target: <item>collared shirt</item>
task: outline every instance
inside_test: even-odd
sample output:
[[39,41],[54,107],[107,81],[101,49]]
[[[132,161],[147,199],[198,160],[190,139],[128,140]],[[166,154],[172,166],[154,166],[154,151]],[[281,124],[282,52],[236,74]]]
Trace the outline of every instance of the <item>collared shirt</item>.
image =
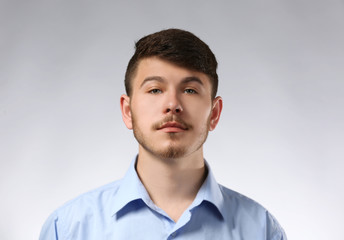
[[264,208],[254,201],[217,183],[207,163],[208,175],[192,203],[176,223],[160,208],[153,203],[138,176],[135,169],[135,162],[134,160],[124,178],[82,195],[66,204],[55,211],[44,224],[40,236],[40,240],[139,240],[143,239],[152,240],[174,239],[193,240],[207,240],[211,239],[218,240],[286,240],[286,235],[274,217]]

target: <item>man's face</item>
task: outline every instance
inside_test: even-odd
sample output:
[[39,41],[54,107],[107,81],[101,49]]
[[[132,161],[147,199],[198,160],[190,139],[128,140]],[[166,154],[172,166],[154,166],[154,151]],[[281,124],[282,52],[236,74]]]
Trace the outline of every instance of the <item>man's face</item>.
[[202,151],[202,146],[206,139],[209,131],[214,129],[218,121],[222,107],[222,101],[219,97],[214,100],[211,99],[211,91],[212,87],[208,76],[203,73],[194,71],[180,67],[155,57],[152,57],[141,60],[138,66],[136,74],[132,82],[132,95],[130,98],[126,96],[122,96],[121,101],[123,118],[128,128],[133,129],[135,137],[140,144],[140,148],[157,157],[166,159],[184,157],[189,155],[198,151]]

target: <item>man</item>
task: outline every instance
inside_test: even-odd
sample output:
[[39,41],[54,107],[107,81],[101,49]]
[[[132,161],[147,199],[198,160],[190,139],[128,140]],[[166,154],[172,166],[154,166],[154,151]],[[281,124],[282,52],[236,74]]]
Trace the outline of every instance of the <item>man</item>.
[[272,215],[256,202],[218,184],[203,156],[203,146],[209,131],[214,130],[220,118],[222,107],[222,97],[216,97],[218,78],[216,71],[217,63],[214,55],[206,44],[190,32],[176,29],[169,29],[146,36],[136,43],[136,50],[128,65],[125,77],[125,84],[127,95],[122,95],[120,101],[123,120],[128,129],[132,129],[139,144],[139,152],[124,178],[85,194],[71,201],[55,211],[45,223],[40,236],[40,240],[64,239],[93,240],[108,239],[186,239],[279,240],[286,239],[284,232]]

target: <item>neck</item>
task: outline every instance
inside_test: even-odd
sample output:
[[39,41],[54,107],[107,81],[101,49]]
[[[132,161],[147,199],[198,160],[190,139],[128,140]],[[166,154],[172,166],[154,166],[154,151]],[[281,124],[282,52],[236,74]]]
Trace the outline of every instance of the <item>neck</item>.
[[206,176],[206,169],[204,161],[202,148],[198,150],[194,153],[188,156],[176,159],[162,159],[149,153],[140,147],[140,149],[137,164],[137,172],[141,180],[154,203],[165,211],[174,221],[178,220],[181,215],[193,201]]

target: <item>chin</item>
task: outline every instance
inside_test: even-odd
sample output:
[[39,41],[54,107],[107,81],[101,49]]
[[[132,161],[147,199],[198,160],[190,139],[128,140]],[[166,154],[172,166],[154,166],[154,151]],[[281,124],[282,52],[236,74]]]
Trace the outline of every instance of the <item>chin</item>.
[[166,148],[168,149],[157,151],[152,151],[153,154],[158,157],[164,159],[173,159],[180,158],[186,156],[187,153],[186,148],[182,147],[172,147],[170,146]]

